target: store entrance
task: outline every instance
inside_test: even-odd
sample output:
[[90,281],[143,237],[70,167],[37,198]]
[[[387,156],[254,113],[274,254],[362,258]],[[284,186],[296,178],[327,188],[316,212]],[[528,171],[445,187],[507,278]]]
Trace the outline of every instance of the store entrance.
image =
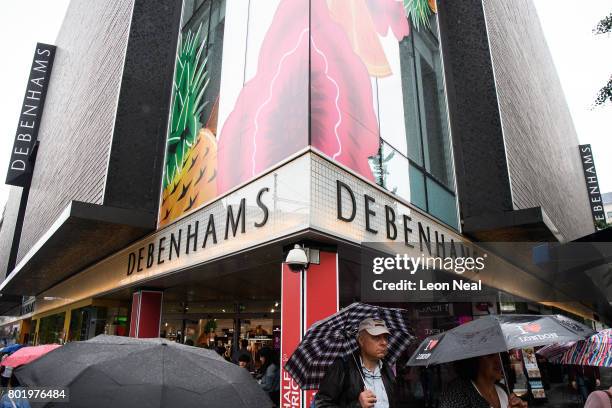
[[[264,347],[280,350],[280,314],[273,307],[279,302],[274,302],[267,313],[245,312],[249,309],[254,310],[258,307],[252,303],[235,305],[243,312],[233,313],[222,312],[216,313],[197,312],[186,314],[184,318],[179,319],[173,318],[169,314],[162,317],[162,326],[160,330],[160,336],[177,342],[200,347],[214,349],[220,354],[229,359],[237,361],[236,353],[246,345],[252,360],[256,360],[259,351]],[[220,305],[221,310],[226,310]]]
[[[161,336],[173,341],[198,347],[214,349],[226,358],[236,363],[239,355],[248,351],[251,363],[256,368],[259,357],[259,351],[264,347],[268,347],[280,354],[281,322],[281,270],[283,254],[281,245],[273,245],[244,253],[236,254],[222,260],[202,266],[193,267],[145,282],[140,289],[162,292],[162,307],[159,332]],[[105,296],[105,299],[131,300],[133,291],[137,288],[130,288]]]
[[265,262],[265,258],[251,255],[245,263],[235,259],[204,268],[199,268],[184,272],[182,280],[179,276],[165,281],[166,284],[177,283],[164,289],[160,332],[160,336],[185,344],[213,349],[225,358],[237,364],[241,354],[248,354],[251,366],[256,370],[259,359],[259,351],[265,346],[280,353],[281,324],[280,308],[281,296],[281,265],[280,258]]

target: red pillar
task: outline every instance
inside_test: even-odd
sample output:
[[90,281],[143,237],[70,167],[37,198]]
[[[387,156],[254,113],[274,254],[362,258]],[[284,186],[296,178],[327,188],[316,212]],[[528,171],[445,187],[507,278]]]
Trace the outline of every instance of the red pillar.
[[[285,364],[299,343],[307,329],[315,322],[335,313],[338,309],[339,296],[338,291],[338,265],[337,252],[320,252],[320,264],[310,264],[306,271],[298,273],[292,272],[284,263],[282,267],[281,328],[281,367]],[[302,393],[289,374],[281,368],[281,408],[304,408],[310,405],[314,392]]]
[[132,300],[130,327],[129,336],[139,338],[150,338],[159,337],[160,333],[161,316],[162,308],[163,292],[159,291],[141,290],[133,293]]

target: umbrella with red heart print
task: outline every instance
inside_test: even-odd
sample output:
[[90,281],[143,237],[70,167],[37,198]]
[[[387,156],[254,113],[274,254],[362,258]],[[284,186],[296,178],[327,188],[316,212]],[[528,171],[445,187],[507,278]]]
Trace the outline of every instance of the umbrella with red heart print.
[[561,315],[489,315],[472,321],[440,334],[426,338],[420,345],[407,364],[413,366],[428,366],[507,351],[511,349],[531,347],[582,340],[596,333],[592,329],[576,321]]

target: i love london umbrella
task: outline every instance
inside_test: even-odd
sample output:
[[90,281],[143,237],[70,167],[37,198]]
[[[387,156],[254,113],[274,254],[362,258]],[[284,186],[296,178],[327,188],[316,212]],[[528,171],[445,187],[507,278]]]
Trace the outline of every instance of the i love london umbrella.
[[562,364],[583,365],[605,367],[612,367],[612,329],[607,329],[595,334],[587,339],[576,343],[566,350],[558,361],[558,363]]
[[328,367],[338,358],[343,358],[349,356],[358,349],[357,336],[357,330],[360,322],[367,318],[375,318],[384,320],[389,332],[388,353],[384,360],[389,364],[393,364],[403,351],[407,349],[414,337],[409,332],[407,311],[403,309],[385,308],[359,303],[354,303],[325,319],[315,323],[307,332],[298,347],[285,364],[285,368],[302,389],[317,389]]
[[25,347],[21,348],[2,361],[1,364],[3,366],[14,367],[18,367],[22,365],[27,364],[35,360],[53,350],[62,346],[57,344],[50,344],[46,345],[34,346],[29,347]]
[[592,329],[567,317],[559,315],[489,315],[462,325],[443,333],[426,338],[420,345],[407,364],[413,366],[427,366],[485,355],[503,352],[512,349],[538,346],[582,340],[595,333]]

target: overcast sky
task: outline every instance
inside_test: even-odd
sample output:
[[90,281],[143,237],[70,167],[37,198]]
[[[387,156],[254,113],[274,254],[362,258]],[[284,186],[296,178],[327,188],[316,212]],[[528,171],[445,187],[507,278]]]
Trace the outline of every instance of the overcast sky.
[[[602,192],[612,191],[612,106],[592,109],[592,104],[596,94],[612,73],[612,39],[611,35],[595,36],[592,31],[598,21],[612,11],[612,0],[591,0],[580,5],[574,0],[534,0],[540,17],[547,41],[556,65],[581,143],[592,143]],[[7,167],[36,42],[54,43],[69,0],[20,0],[4,2],[0,16],[0,53],[4,62],[0,66],[0,149],[0,210],[8,198],[9,186],[4,185]]]
[[612,0],[590,0],[580,3],[573,0],[534,0],[543,29],[559,75],[581,144],[590,143],[593,148],[596,167],[602,192],[612,192],[612,105],[592,109],[593,102],[598,91],[608,80],[612,74],[612,38],[611,34],[594,35],[592,31],[599,21],[612,12]]
[[0,131],[0,210],[4,207],[11,187],[4,183],[19,117],[28,79],[36,42],[54,44],[68,5],[69,0],[14,0],[2,2],[2,11],[0,15],[0,53],[3,63],[0,64]]

